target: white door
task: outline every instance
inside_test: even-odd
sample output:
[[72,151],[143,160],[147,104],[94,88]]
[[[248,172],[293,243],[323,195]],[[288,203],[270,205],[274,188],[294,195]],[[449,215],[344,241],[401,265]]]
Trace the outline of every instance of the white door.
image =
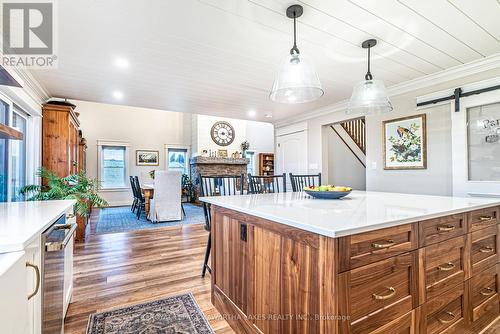
[[452,160],[453,182],[453,196],[474,196],[500,197],[500,91],[494,91],[460,99],[460,112],[455,112],[452,107]]
[[278,136],[276,142],[276,174],[286,173],[287,175],[287,190],[291,191],[291,184],[287,173],[299,174],[307,174],[307,131],[300,131],[294,133]]

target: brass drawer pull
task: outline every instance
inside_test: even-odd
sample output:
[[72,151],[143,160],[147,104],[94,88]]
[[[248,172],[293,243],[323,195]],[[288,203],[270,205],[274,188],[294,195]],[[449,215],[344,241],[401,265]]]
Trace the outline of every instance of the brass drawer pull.
[[484,296],[490,296],[496,293],[496,292],[493,288],[487,287],[485,288],[481,290],[480,289],[480,294]]
[[485,216],[481,216],[480,215],[479,220],[483,222],[493,220],[493,217],[492,216],[484,215]]
[[395,296],[396,295],[396,291],[395,288],[391,287],[386,288],[391,292],[385,295],[372,294],[373,299],[378,300],[386,300],[391,298]]
[[442,318],[438,316],[437,318],[439,322],[441,322],[443,324],[447,324],[453,322],[455,318],[456,317],[454,313],[449,311],[447,311],[443,313],[445,314],[443,315],[447,315],[451,317],[452,318],[445,320],[447,319],[442,319]]
[[455,226],[451,225],[438,225],[437,228],[438,231],[443,232],[453,231],[455,228]]
[[439,265],[438,267],[438,270],[443,271],[449,271],[454,269],[455,267],[455,265],[451,262],[449,262],[443,265]]
[[39,291],[41,278],[39,267],[37,265],[27,262],[26,263],[26,267],[30,267],[34,269],[35,270],[36,280],[36,284],[34,292],[30,293],[27,298],[28,300],[35,296],[38,292]]
[[494,248],[491,246],[484,246],[486,247],[482,247],[478,250],[482,253],[490,253],[494,251]]
[[381,249],[385,248],[389,248],[397,244],[396,243],[394,240],[386,240],[386,241],[381,243],[377,242],[372,243],[372,247],[374,248]]

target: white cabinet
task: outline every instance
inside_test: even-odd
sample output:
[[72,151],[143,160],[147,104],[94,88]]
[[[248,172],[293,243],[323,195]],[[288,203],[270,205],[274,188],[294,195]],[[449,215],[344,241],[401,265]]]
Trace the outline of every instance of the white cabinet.
[[41,334],[41,272],[40,241],[38,240],[29,245],[25,251],[0,254],[0,266],[4,268],[0,273],[0,332],[4,333],[23,334]]
[[23,251],[19,252],[14,252],[0,255],[0,260],[1,266],[5,268],[0,273],[0,294],[1,298],[0,309],[0,321],[2,333],[26,334],[30,333],[30,315],[27,296],[27,282],[26,253]]
[[41,279],[42,281],[41,273],[42,275],[41,256],[40,239],[39,236],[36,240],[29,244],[25,250],[26,264],[26,277],[28,296],[32,296],[26,301],[28,302],[29,326],[29,333],[36,334],[41,334],[41,322],[42,310],[41,306],[42,302],[42,292]]
[[[73,254],[74,242],[75,236],[73,236],[65,248],[64,265],[64,309],[64,318],[68,308],[71,301],[73,288]],[[67,214],[66,219],[66,223],[72,224],[76,224],[76,218],[72,215]]]

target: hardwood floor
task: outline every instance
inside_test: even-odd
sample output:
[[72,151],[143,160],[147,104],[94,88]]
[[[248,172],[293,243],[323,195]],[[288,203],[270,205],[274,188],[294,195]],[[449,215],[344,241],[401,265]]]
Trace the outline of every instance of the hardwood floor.
[[85,333],[89,315],[93,313],[139,303],[188,292],[192,292],[216,333],[234,333],[229,326],[210,302],[210,277],[209,273],[203,280],[200,276],[208,233],[204,230],[202,225],[191,225],[153,229],[122,233],[93,235],[98,210],[95,209],[90,221],[91,232],[86,242],[77,244],[75,248],[74,267],[74,285],[73,298],[68,310],[65,323],[65,334]]

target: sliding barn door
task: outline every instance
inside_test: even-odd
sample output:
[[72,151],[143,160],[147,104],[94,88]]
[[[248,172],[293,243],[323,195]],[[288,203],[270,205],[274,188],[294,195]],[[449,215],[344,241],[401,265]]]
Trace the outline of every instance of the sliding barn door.
[[460,99],[460,112],[452,112],[452,159],[453,181],[453,196],[500,197],[500,92],[493,91]]

